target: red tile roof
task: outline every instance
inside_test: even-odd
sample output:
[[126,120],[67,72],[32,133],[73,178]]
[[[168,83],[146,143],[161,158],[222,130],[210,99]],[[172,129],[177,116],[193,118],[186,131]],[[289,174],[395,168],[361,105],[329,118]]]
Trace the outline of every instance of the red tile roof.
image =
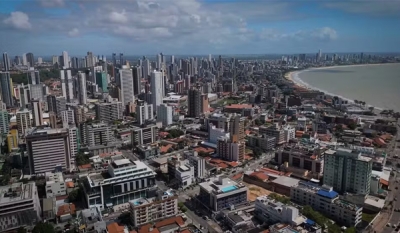
[[59,206],[57,213],[57,216],[63,216],[61,215],[71,214],[71,215],[75,214],[76,209],[74,204],[72,203],[68,204],[66,204]]
[[155,225],[157,229],[158,228],[170,225],[175,223],[180,226],[184,226],[184,221],[182,217],[180,216],[176,216],[178,217],[169,218],[156,223]]
[[124,227],[119,225],[115,222],[112,223],[108,225],[107,224],[107,229],[108,233],[124,233],[124,229],[125,229]]
[[242,178],[243,177],[243,173],[241,173],[234,175],[232,178],[232,180],[238,180]]
[[171,149],[173,145],[171,144],[167,144],[166,146],[162,146],[160,149],[160,152],[163,153],[167,153],[169,149]]

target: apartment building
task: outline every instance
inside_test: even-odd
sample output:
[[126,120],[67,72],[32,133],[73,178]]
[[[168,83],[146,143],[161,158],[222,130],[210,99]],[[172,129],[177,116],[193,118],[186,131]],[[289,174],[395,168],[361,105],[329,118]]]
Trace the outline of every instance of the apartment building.
[[362,207],[356,205],[340,199],[338,192],[333,191],[332,187],[326,186],[319,186],[313,183],[300,181],[298,185],[292,186],[290,196],[292,201],[298,204],[303,205],[309,205],[315,210],[322,213],[340,224],[344,225],[348,227],[352,227],[356,226],[361,223],[362,213]]
[[198,152],[194,151],[193,152],[185,151],[184,154],[184,158],[188,160],[188,162],[194,169],[194,174],[195,178],[201,179],[205,178],[206,175],[205,160],[203,157],[198,156]]
[[155,180],[156,173],[144,163],[140,161],[132,161],[121,156],[113,156],[111,158],[106,172],[100,173],[93,173],[86,176],[84,182],[84,191],[86,200],[90,208],[93,207],[99,207],[101,210],[116,205],[123,204],[142,197],[147,197],[148,192],[156,187]]
[[55,129],[45,128],[43,129],[33,128],[27,131],[26,141],[28,156],[28,161],[30,172],[30,174],[36,174],[41,173],[50,172],[54,171],[55,166],[60,166],[64,169],[70,169],[70,152],[69,135],[67,129]]
[[200,186],[200,193],[198,199],[202,204],[208,208],[213,211],[218,211],[233,207],[247,202],[248,188],[241,183],[238,183],[226,177],[221,176],[199,184]]
[[140,127],[142,128],[136,127],[135,126],[133,130],[132,131],[131,140],[132,142],[132,146],[135,147],[139,145],[147,144],[156,142],[158,137],[158,129],[156,125],[148,125],[150,126]]
[[264,150],[268,151],[273,149],[274,148],[275,148],[276,141],[275,137],[273,137],[265,135],[249,135],[246,137],[247,141],[247,145],[251,147],[257,147],[263,150]]
[[28,226],[33,227],[39,220],[40,222],[41,208],[40,203],[38,195],[38,191],[35,183],[29,183],[25,184],[21,183],[16,183],[9,185],[0,187],[0,232],[16,231],[20,227],[24,227]]
[[292,147],[288,146],[283,149],[275,152],[275,161],[280,165],[288,161],[288,165],[292,167],[304,169],[310,171],[315,174],[321,174],[324,170],[324,153],[317,148],[299,147],[301,146]]
[[267,127],[263,126],[259,127],[259,134],[261,135],[265,135],[273,137],[275,137],[275,143],[276,145],[280,145],[286,142],[285,139],[285,132],[284,130],[280,128],[279,124],[278,123],[275,125]]
[[243,141],[233,141],[230,139],[226,137],[219,137],[217,143],[217,152],[219,157],[225,160],[232,161],[242,161],[244,160],[245,152],[245,142]]
[[356,152],[349,149],[340,148],[335,151],[331,150],[325,152],[324,175],[324,185],[332,186],[334,190],[340,193],[346,192],[365,195],[370,193],[370,187],[372,171],[373,162],[372,158],[362,156],[360,152]]
[[46,184],[45,188],[46,192],[46,197],[49,198],[64,195],[66,195],[66,187],[62,172],[58,172],[54,173],[50,172],[46,172],[45,176],[46,178]]
[[300,214],[299,210],[295,207],[290,205],[286,205],[271,198],[265,195],[266,196],[260,196],[256,198],[255,204],[255,208],[254,212],[256,217],[264,222],[271,224],[280,223],[284,223],[288,224],[292,226],[297,226],[304,222],[307,218]]
[[103,122],[114,122],[112,121],[123,119],[124,106],[123,106],[122,102],[113,102],[109,103],[99,103],[95,104],[96,115],[96,119]]
[[104,123],[92,124],[88,124],[84,123],[80,125],[80,131],[81,135],[82,143],[88,146],[105,145],[115,142],[114,133],[110,126]]
[[172,158],[168,158],[168,172],[170,176],[173,180],[174,181],[170,182],[175,184],[171,184],[177,188],[182,188],[184,189],[191,185],[195,182],[195,170],[193,166],[189,162],[189,161],[179,157],[170,157]]
[[176,216],[178,213],[178,195],[173,195],[169,192],[165,192],[162,196],[158,197],[150,198],[140,198],[136,200],[130,201],[130,214],[132,225],[135,227],[143,225],[152,222],[156,222],[165,218]]

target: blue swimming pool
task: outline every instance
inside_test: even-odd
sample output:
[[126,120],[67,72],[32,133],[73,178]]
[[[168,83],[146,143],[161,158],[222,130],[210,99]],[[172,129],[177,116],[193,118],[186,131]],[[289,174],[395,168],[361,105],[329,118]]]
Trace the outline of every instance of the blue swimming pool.
[[230,186],[222,188],[221,189],[222,192],[227,192],[232,191],[237,189],[236,186]]

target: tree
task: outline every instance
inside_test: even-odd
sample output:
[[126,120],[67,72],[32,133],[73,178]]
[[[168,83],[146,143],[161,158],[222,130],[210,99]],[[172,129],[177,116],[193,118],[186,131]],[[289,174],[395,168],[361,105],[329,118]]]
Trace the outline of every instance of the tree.
[[136,114],[137,113],[133,112],[129,114],[131,115],[130,116],[134,118],[136,118]]
[[352,123],[348,124],[349,129],[354,130],[358,127],[357,126],[355,122],[350,122]]
[[262,154],[262,152],[260,148],[254,148],[253,151],[253,155],[255,158],[259,158]]
[[78,189],[76,189],[72,191],[68,194],[68,198],[70,202],[74,202],[77,201],[80,195],[80,190]]
[[90,163],[90,156],[87,154],[82,153],[78,153],[75,158],[76,162],[76,163],[78,166]]
[[55,229],[54,229],[53,225],[49,224],[51,223],[46,223],[40,222],[33,228],[32,233],[55,233]]

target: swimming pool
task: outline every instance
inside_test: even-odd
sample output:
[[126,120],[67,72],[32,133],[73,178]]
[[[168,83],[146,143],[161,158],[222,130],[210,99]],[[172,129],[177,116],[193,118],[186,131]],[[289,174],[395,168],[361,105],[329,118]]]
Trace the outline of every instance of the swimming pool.
[[237,189],[236,186],[230,186],[222,188],[221,189],[222,192],[227,192],[232,191]]

